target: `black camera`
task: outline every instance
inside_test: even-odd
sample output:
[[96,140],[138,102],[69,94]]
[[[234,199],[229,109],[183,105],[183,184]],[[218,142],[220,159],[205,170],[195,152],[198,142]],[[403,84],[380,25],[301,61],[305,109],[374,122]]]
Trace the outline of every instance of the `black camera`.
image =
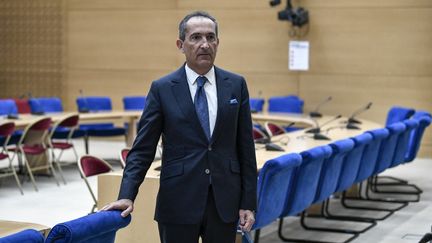
[[301,7],[293,9],[285,9],[281,11],[278,12],[278,19],[281,20],[286,20],[292,22],[293,26],[296,26],[301,27],[309,22],[309,15],[308,11]]
[[[309,14],[307,10],[301,7],[295,8],[292,7],[291,0],[287,0],[287,5],[285,9],[283,10],[278,12],[278,19],[281,20],[286,20],[292,22],[293,26],[301,27],[304,25],[308,24],[309,20]],[[282,2],[279,0],[271,0],[270,3],[271,6],[275,6],[280,4]]]

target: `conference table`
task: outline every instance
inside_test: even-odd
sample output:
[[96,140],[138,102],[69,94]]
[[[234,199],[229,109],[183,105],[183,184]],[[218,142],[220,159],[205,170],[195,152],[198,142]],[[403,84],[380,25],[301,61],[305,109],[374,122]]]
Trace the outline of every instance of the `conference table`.
[[[19,129],[23,129],[27,126],[35,121],[44,117],[50,117],[55,122],[60,120],[67,116],[74,114],[79,114],[79,120],[80,124],[85,124],[101,122],[123,122],[127,123],[126,145],[130,147],[131,146],[136,135],[137,127],[137,123],[143,111],[111,111],[109,112],[95,112],[87,113],[65,112],[61,112],[47,113],[43,115],[39,115],[23,114],[18,117],[18,119],[0,119],[0,122],[14,122],[18,130]],[[317,124],[307,116],[300,114],[293,114],[274,113],[270,114],[256,113],[251,115],[255,122],[263,122],[268,121],[280,123],[295,123],[295,127],[310,127]]]
[[[125,122],[129,125],[127,127],[126,142],[127,146],[132,146],[135,135],[136,135],[137,125],[136,121],[141,117],[142,111],[112,111],[108,112],[97,112],[87,113],[65,112],[47,113],[43,115],[37,115],[23,114],[18,117],[18,119],[3,119],[4,122],[14,122],[18,130],[19,129],[23,129],[27,126],[35,121],[44,117],[50,117],[54,123],[70,115],[75,114],[79,114],[79,120],[80,124],[85,124],[101,122]],[[0,124],[2,121],[0,119]]]
[[[333,119],[335,120],[320,128],[324,135],[328,136],[331,140],[317,140],[313,139],[313,135],[305,132],[305,129],[273,137],[272,142],[282,147],[286,151],[266,151],[264,144],[256,144],[256,150],[257,164],[258,168],[262,168],[266,161],[288,153],[301,152],[314,147],[327,144],[333,141],[350,137],[363,133],[364,131],[382,127],[382,125],[371,121],[361,120],[360,129],[356,130],[346,128],[346,118],[334,119],[334,117],[326,116],[314,121],[310,117],[293,114],[252,114],[253,120],[256,122],[270,121],[287,124],[295,122],[296,126],[313,127],[318,124],[322,124]],[[126,228],[121,230],[117,233],[116,242],[159,242],[159,238],[157,224],[153,219],[157,193],[159,188],[159,178],[160,172],[157,168],[161,166],[161,161],[154,161],[147,173],[146,178],[140,188],[139,193],[135,201],[131,224]],[[120,184],[122,177],[122,171],[114,172],[98,176],[98,209],[109,203],[117,199]]]

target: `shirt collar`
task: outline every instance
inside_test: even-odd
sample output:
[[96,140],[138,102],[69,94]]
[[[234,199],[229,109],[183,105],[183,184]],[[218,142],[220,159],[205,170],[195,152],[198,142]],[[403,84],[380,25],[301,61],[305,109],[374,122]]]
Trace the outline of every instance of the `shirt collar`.
[[186,64],[185,66],[185,70],[187,78],[188,83],[191,85],[195,85],[196,83],[196,79],[200,76],[205,76],[207,79],[209,84],[214,84],[215,80],[215,73],[214,66],[204,75],[199,75]]

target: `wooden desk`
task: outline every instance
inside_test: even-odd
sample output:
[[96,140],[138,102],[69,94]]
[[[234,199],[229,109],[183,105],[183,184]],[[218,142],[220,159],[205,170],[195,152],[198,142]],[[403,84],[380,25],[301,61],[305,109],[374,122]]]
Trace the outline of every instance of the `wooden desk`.
[[[80,120],[80,124],[85,124],[103,121],[107,121],[112,122],[116,120],[120,120],[128,123],[128,129],[126,137],[126,142],[127,146],[131,146],[136,135],[137,126],[136,125],[136,121],[140,118],[142,111],[112,111],[110,112],[82,113],[79,114]],[[60,112],[58,113],[48,113],[44,115],[40,116],[31,115],[27,114],[21,115],[20,114],[19,119],[15,120],[8,119],[4,119],[4,121],[10,121],[15,123],[16,127],[22,129],[36,120],[45,117],[50,117],[54,122],[58,121],[66,116],[73,114],[78,114],[73,112]]]
[[37,230],[43,234],[43,235],[47,235],[50,229],[48,226],[38,224],[22,222],[12,221],[0,220],[0,237],[2,237],[16,233],[26,229],[33,229]]
[[[159,172],[154,169],[161,165],[160,161],[155,161],[151,166],[142,185],[140,186],[139,193],[134,204],[135,208],[132,214],[132,221],[129,226],[119,231],[116,236],[116,243],[152,243],[159,242],[159,235],[156,221],[153,220],[157,194],[159,187]],[[105,205],[117,199],[118,194],[122,177],[122,171],[119,171],[98,176],[98,208],[101,208]]]
[[[268,113],[264,112],[266,113],[256,113],[252,114],[252,117],[253,121],[260,122],[264,122],[269,121],[279,123],[286,123],[295,122],[295,126],[298,127],[310,127],[315,125],[315,123],[310,117],[303,114],[293,113]],[[319,118],[319,120],[323,119],[323,118]],[[324,119],[324,121],[326,117],[324,117]]]
[[[120,230],[116,238],[116,242],[124,243],[137,242],[150,243],[159,242],[159,238],[157,224],[153,219],[157,193],[159,186],[159,172],[153,169],[160,165],[160,161],[153,163],[149,170],[134,204],[135,208],[131,224],[127,228]],[[262,168],[265,162],[271,159],[287,153],[300,152],[316,146],[328,144],[333,141],[324,140],[316,140],[312,139],[310,134],[306,134],[303,130],[281,135],[273,138],[272,141],[285,148],[286,152],[280,152],[266,151],[261,144],[256,145],[257,167]],[[117,199],[122,176],[122,172],[117,172],[98,176],[98,209],[109,203]],[[322,128],[325,134],[334,141],[360,134],[367,130],[383,127],[381,125],[373,122],[365,121],[360,126],[362,130],[350,130],[343,128],[345,119],[342,118]],[[283,122],[291,122],[296,119],[304,119],[304,124],[312,125],[315,122],[309,120],[309,123],[305,117],[298,118],[286,116],[284,121],[282,116],[279,115],[274,118],[269,120]],[[266,114],[259,117],[259,119],[270,118],[270,115]],[[323,117],[323,121],[327,120],[331,117]]]

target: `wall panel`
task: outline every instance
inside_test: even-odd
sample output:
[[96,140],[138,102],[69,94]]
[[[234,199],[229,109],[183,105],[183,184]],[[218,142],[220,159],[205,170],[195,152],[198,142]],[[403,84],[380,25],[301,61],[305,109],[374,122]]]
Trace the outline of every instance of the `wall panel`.
[[69,68],[126,70],[131,69],[162,69],[176,67],[177,63],[175,54],[177,49],[175,45],[176,35],[176,25],[177,19],[175,11],[157,10],[153,11],[113,10],[105,10],[103,11],[70,11],[69,16]]

